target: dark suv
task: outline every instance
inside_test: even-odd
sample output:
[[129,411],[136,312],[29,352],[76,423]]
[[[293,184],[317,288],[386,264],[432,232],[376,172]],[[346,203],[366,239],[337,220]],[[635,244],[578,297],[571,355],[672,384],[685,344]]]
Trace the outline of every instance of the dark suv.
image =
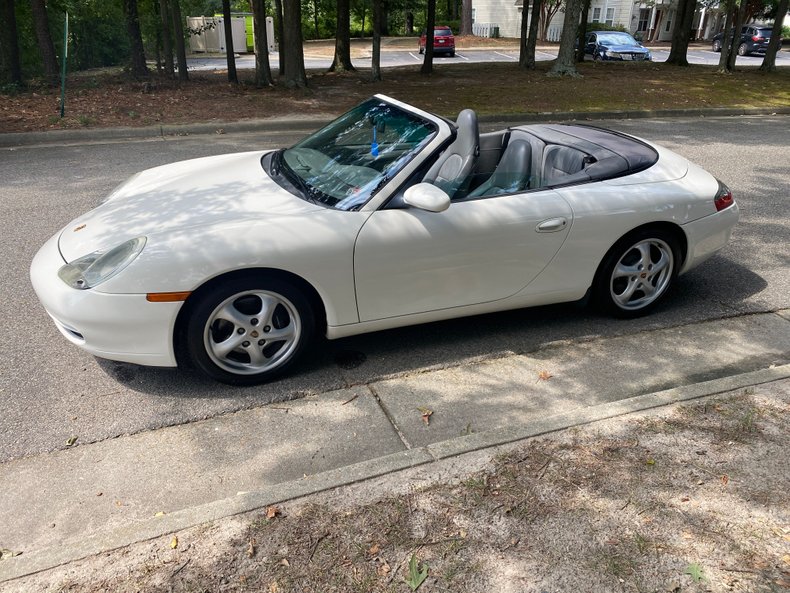
[[[742,27],[740,40],[737,51],[739,56],[749,55],[753,53],[765,54],[771,37],[772,27],[767,27],[755,25],[747,25]],[[720,32],[712,39],[712,49],[715,53],[721,51],[723,43],[724,32]]]

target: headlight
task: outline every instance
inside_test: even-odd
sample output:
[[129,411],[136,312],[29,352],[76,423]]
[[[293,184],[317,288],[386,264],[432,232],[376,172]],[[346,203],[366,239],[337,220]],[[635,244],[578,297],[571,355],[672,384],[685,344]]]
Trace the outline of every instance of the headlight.
[[139,255],[146,243],[146,237],[139,237],[125,242],[106,252],[97,251],[79,258],[61,267],[58,273],[59,277],[68,285],[73,288],[82,290],[92,288],[116,275],[132,262]]
[[614,51],[610,50],[607,50],[606,53],[609,57],[617,58],[621,57],[619,52]]

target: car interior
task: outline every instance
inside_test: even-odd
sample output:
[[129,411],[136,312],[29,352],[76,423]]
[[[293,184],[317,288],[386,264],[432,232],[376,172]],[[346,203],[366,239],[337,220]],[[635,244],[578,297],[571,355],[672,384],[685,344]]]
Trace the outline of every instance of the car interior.
[[610,178],[633,173],[651,166],[657,159],[657,153],[649,146],[631,138],[606,130],[588,127],[553,125],[534,125],[483,134],[479,134],[477,118],[472,110],[467,109],[460,113],[456,122],[457,130],[456,138],[432,165],[421,180],[442,187],[455,202]]

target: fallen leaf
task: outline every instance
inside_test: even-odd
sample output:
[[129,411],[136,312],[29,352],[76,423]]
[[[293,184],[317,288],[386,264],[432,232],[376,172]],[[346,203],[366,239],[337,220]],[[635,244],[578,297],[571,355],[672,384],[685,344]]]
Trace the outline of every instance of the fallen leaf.
[[648,458],[645,462],[645,464],[651,466],[655,465],[656,461],[652,458]]
[[170,542],[170,548],[172,549],[176,549],[178,546],[178,538],[175,536],[173,536]]
[[377,571],[378,576],[386,576],[391,570],[391,568],[389,564],[385,561],[384,561],[378,566]]
[[546,370],[543,370],[538,373],[538,380],[541,380],[546,381],[553,377],[551,373]]
[[729,479],[728,475],[725,474],[721,476],[721,480],[722,484],[726,486],[728,484],[729,480]]
[[277,506],[272,505],[272,506],[267,507],[266,512],[266,518],[270,520],[273,519],[279,515],[280,515],[280,512]]
[[432,410],[426,407],[418,407],[417,410],[420,411],[422,420],[426,425],[430,425],[430,418],[434,412]]
[[701,567],[701,566],[696,563],[690,563],[686,568],[684,574],[690,575],[695,582],[698,582],[705,579],[705,576]]
[[256,542],[254,538],[250,538],[248,546],[247,553],[248,557],[250,558],[254,557],[256,551],[255,544]]
[[269,593],[278,593],[279,591],[279,587],[276,581],[273,581],[273,582],[269,584]]
[[687,502],[691,499],[689,497],[685,496],[680,499],[682,503],[683,502]]
[[790,565],[790,554],[787,554],[783,556],[783,560],[785,563],[786,564]]
[[380,551],[380,547],[378,544],[374,544],[368,551],[369,556],[375,556]]
[[290,567],[290,563],[289,562],[286,558],[282,558],[279,563],[282,566],[286,567]]
[[165,516],[166,513],[162,511],[158,511],[154,516],[156,517],[160,517]]
[[77,442],[78,438],[77,436],[72,436],[66,441],[66,445],[68,446],[72,446]]
[[425,563],[418,564],[415,554],[412,554],[409,565],[409,578],[405,580],[413,592],[417,590],[428,576],[428,565]]

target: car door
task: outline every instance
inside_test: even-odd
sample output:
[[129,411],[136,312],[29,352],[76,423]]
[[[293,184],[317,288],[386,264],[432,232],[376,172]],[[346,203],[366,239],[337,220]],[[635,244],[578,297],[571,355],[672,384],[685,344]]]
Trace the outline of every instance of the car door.
[[587,35],[585,47],[585,54],[590,54],[588,55],[594,56],[596,47],[596,35],[593,33]]
[[356,241],[354,257],[355,283],[360,322],[451,308],[504,299],[522,290],[548,265],[565,240],[572,221],[571,207],[555,191],[547,190],[455,202],[444,212],[430,212],[414,208],[382,209],[373,213],[364,224]]

